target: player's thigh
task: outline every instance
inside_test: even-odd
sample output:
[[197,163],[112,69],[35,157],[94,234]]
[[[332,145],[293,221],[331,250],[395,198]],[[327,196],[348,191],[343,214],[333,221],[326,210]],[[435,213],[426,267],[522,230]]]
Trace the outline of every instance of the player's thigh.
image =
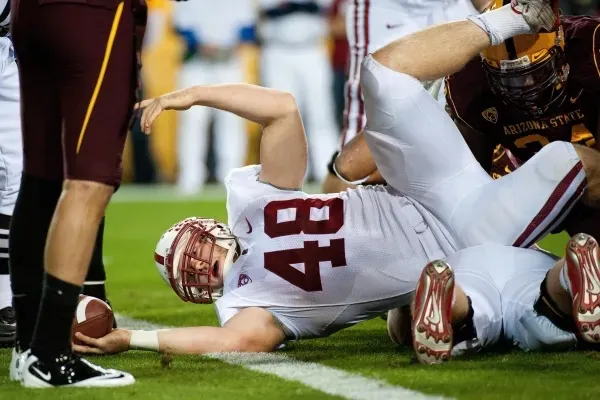
[[[498,259],[505,256],[505,246],[486,245],[463,249],[447,257],[447,261],[454,270],[456,283],[466,294],[470,298],[473,311],[473,321],[477,334],[478,346],[488,346],[497,342],[500,338],[502,327],[502,312],[500,292],[490,272],[497,266],[502,267]],[[461,352],[471,345],[465,342],[457,347],[457,351]]]
[[581,162],[571,143],[553,142],[543,148],[533,157],[512,173],[478,188],[466,194],[451,219],[451,228],[456,235],[461,246],[468,246],[489,242],[520,247],[528,247],[552,231],[559,225],[581,196],[585,188],[586,180]]
[[[13,21],[12,30],[12,36],[15,48],[19,55],[20,112],[21,124],[23,168],[25,174],[52,180],[63,180],[63,162],[61,142],[61,111],[59,97],[57,71],[52,67],[50,55],[52,51],[43,33],[46,29],[44,21],[40,19],[40,8],[36,1],[21,1],[17,9],[13,10],[18,17]],[[37,26],[31,30],[30,26]]]
[[95,7],[74,3],[53,3],[47,6],[46,17],[59,19],[54,35],[57,58],[56,68],[60,68],[60,96],[64,127],[63,138],[64,153],[66,160],[66,178],[99,182],[109,185],[118,185],[121,178],[122,153],[133,110],[137,80],[137,63],[134,38],[135,28],[131,4],[125,1],[114,7]]
[[[395,72],[385,67],[369,56],[364,60],[361,76],[361,84],[365,101],[365,108],[367,116],[366,139],[378,168],[386,182],[400,192],[411,197],[427,206],[439,216],[451,212],[458,199],[471,189],[491,180],[475,159],[460,133],[448,115],[422,86],[421,82],[408,75]],[[440,210],[441,201],[444,205]]]

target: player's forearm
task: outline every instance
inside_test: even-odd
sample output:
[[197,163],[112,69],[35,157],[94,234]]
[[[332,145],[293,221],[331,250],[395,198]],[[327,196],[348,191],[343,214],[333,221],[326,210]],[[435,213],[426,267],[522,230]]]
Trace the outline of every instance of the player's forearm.
[[262,348],[259,342],[246,340],[238,333],[225,328],[204,326],[204,327],[177,328],[154,331],[132,331],[129,348],[133,350],[145,350],[171,354],[203,354],[217,352],[253,352],[268,351],[273,350]]
[[198,86],[187,89],[193,104],[215,108],[233,113],[243,118],[259,124],[264,127],[272,124],[298,111],[294,98],[291,94],[255,85],[240,83],[236,84],[229,84],[202,86]]
[[402,38],[387,45],[372,55],[378,62],[391,69],[414,77],[422,81],[434,80],[457,72],[470,60],[491,44],[488,34],[473,22],[465,20],[435,26]]
[[350,182],[356,182],[368,177],[377,169],[377,167],[362,132],[361,132],[347,144],[343,148],[334,163],[334,169],[340,178]]

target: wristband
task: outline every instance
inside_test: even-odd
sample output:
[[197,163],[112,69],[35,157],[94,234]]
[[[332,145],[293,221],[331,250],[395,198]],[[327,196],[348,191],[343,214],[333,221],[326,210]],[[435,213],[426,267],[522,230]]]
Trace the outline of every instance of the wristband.
[[131,350],[150,350],[158,352],[159,348],[158,331],[150,331],[132,330],[131,335],[129,346]]

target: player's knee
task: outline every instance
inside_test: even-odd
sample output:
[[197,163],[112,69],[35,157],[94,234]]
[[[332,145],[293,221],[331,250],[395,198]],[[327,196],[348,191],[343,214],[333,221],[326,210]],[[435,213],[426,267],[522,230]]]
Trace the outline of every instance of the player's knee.
[[103,183],[91,181],[67,179],[64,183],[63,190],[63,195],[66,201],[72,201],[78,204],[84,205],[89,208],[97,210],[100,219],[104,215],[104,211],[114,191],[114,186]]
[[365,99],[365,105],[367,102],[367,98],[375,99],[376,98],[384,99],[389,97],[391,101],[414,96],[414,94],[424,90],[421,82],[406,72],[401,68],[393,64],[386,56],[376,52],[371,56],[365,57],[362,63],[360,80],[362,92]]
[[573,145],[579,157],[586,175],[587,183],[587,189],[582,200],[585,204],[596,208],[600,207],[600,153],[598,150],[584,146],[578,145]]

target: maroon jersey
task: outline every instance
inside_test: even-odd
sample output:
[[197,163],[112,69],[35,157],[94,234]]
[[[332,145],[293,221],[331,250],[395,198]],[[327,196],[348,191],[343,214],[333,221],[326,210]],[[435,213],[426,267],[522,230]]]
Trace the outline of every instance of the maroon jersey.
[[550,110],[543,117],[536,118],[506,106],[499,97],[495,96],[489,86],[479,57],[471,61],[460,71],[446,79],[446,98],[450,114],[457,119],[484,135],[495,144],[501,144],[519,159],[524,161],[530,158],[546,144],[553,141],[567,141],[589,146],[595,146],[597,129],[598,108],[600,104],[600,53],[600,17],[568,16],[561,18],[565,36],[565,56],[570,69],[566,90],[568,94],[561,106]]

